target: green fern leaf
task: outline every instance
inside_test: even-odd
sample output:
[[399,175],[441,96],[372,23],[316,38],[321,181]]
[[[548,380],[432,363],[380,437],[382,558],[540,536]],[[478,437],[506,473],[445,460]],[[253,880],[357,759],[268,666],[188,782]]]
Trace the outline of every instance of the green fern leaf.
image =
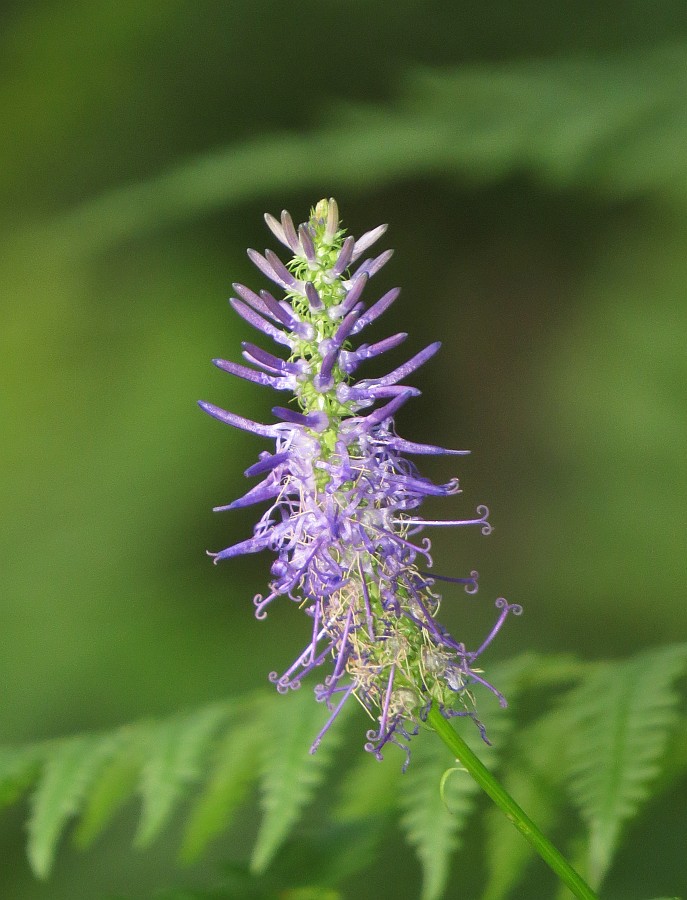
[[403,776],[401,768],[391,757],[382,763],[378,761],[369,753],[360,753],[357,762],[344,776],[338,790],[338,801],[334,810],[334,817],[337,822],[349,822],[355,820],[378,818],[395,810],[400,783]]
[[16,803],[24,793],[35,781],[38,776],[44,756],[44,748],[40,745],[30,745],[26,747],[8,748],[0,748],[0,808]]
[[315,701],[310,691],[303,690],[284,697],[270,698],[264,705],[264,741],[261,765],[261,803],[264,813],[251,860],[251,870],[257,873],[264,872],[282,843],[294,826],[304,808],[321,782],[342,734],[344,716],[348,714],[345,708],[315,754],[309,754],[309,748],[330,714],[327,708]]
[[243,723],[232,721],[230,729],[217,752],[214,769],[204,790],[196,803],[185,831],[180,853],[181,860],[189,864],[198,859],[210,841],[228,826],[232,814],[243,800],[251,784],[258,776],[258,767],[256,763],[263,737],[253,722]]
[[672,685],[687,665],[687,645],[681,644],[645,652],[626,662],[605,664],[595,669],[580,687],[571,694],[567,704],[572,724],[570,739],[570,792],[589,827],[589,879],[597,887],[603,880],[618,844],[622,826],[635,815],[643,801],[647,799],[651,782],[657,778],[660,770],[659,761],[665,750],[670,730],[676,723],[679,697]]
[[79,736],[55,742],[46,748],[46,761],[39,781],[31,799],[31,812],[28,824],[28,841],[27,852],[33,872],[40,878],[46,878],[51,868],[57,843],[64,828],[70,818],[78,812],[93,781],[103,767],[116,751],[119,739],[116,734]]
[[[410,766],[400,785],[400,804],[404,812],[402,823],[407,839],[415,848],[423,869],[423,883],[422,900],[438,900],[443,894],[449,874],[451,854],[460,846],[460,835],[474,806],[479,790],[477,783],[461,768],[450,771],[450,756],[440,739],[431,732],[422,732],[412,740]],[[501,708],[495,696],[485,691],[480,696],[480,713],[489,724],[488,731],[490,745],[485,744],[472,722],[462,722],[461,734],[468,744],[490,769],[497,764],[497,750],[503,743],[512,726],[512,718],[508,711]],[[494,665],[490,670],[490,676],[510,697],[515,697],[533,661],[529,656],[521,656],[510,662]]]
[[191,713],[175,717],[151,728],[148,735],[148,745],[139,788],[143,802],[141,818],[134,843],[139,847],[146,847],[156,838],[171,816],[177,804],[184,796],[189,786],[201,779],[202,769],[213,740],[219,728],[229,715],[230,706],[222,702]]
[[114,755],[103,768],[94,781],[86,797],[80,820],[75,830],[73,839],[76,846],[83,849],[91,845],[95,838],[102,833],[125,802],[135,795],[145,754],[146,737],[144,728],[140,727],[122,728],[119,733],[121,739]]
[[[400,822],[409,843],[414,846],[423,869],[422,900],[436,900],[443,896],[449,874],[451,854],[460,846],[460,835],[474,806],[479,787],[467,772],[459,768],[451,770],[450,756],[442,743],[432,732],[422,732],[413,739],[411,764],[401,785],[400,806],[405,811]],[[463,734],[470,743],[476,745],[472,735]]]
[[496,182],[514,172],[528,171],[549,185],[580,186],[614,196],[640,196],[669,190],[673,199],[685,201],[687,176],[684,154],[685,45],[678,43],[638,53],[596,58],[584,55],[437,70],[423,69],[407,72],[405,91],[388,107],[350,106],[337,110],[331,124],[304,134],[272,134],[197,157],[149,181],[114,190],[64,215],[47,229],[27,234],[26,238],[89,251],[193,216],[285,190],[295,190],[335,179],[340,186],[378,185],[428,173],[471,178],[484,183]]
[[532,653],[524,653],[504,662],[498,662],[489,667],[490,681],[498,686],[507,697],[510,705],[523,692],[538,688],[553,688],[578,682],[586,670],[585,665],[570,654],[555,654],[543,655]]
[[[514,750],[509,755],[509,763],[500,780],[506,789],[544,832],[551,830],[561,813],[562,792],[560,783],[563,777],[560,762],[567,742],[569,719],[557,710],[541,718],[528,728],[518,734]],[[488,876],[481,900],[504,900],[518,883],[527,865],[536,858],[530,845],[501,810],[493,807],[488,810],[485,818],[486,834],[486,855]]]

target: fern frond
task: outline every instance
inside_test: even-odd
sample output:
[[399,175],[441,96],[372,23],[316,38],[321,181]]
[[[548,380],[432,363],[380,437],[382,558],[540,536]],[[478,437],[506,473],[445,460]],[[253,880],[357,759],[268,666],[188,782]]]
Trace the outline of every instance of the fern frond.
[[51,868],[57,844],[68,821],[78,812],[93,781],[103,767],[116,751],[119,740],[118,734],[80,736],[56,742],[52,751],[46,754],[46,760],[35,790],[31,798],[31,812],[28,824],[28,841],[27,852],[33,872],[40,878],[46,878]]
[[141,773],[140,790],[143,802],[142,814],[135,840],[137,846],[146,847],[156,838],[191,785],[200,780],[206,758],[218,729],[228,717],[230,709],[229,704],[221,703],[164,722],[149,730],[146,760]]
[[403,813],[401,824],[409,843],[414,846],[423,870],[422,900],[439,900],[443,895],[449,875],[451,855],[460,845],[460,835],[474,806],[480,788],[465,771],[459,768],[451,769],[450,758],[445,747],[433,733],[423,732],[413,739],[411,765],[405,775],[399,800]]
[[490,677],[499,687],[508,698],[510,707],[521,693],[538,688],[554,688],[577,683],[586,671],[585,663],[569,654],[553,654],[523,653],[507,661],[495,663],[490,668]]
[[[569,720],[558,709],[537,720],[527,728],[519,732],[501,780],[507,790],[545,833],[554,827],[561,813],[561,802],[563,773],[560,764],[567,741]],[[535,859],[531,846],[499,809],[490,808],[485,816],[487,879],[481,900],[504,900],[520,880],[528,864]]]
[[80,819],[75,829],[73,839],[75,845],[84,850],[105,830],[121,807],[136,794],[145,755],[147,738],[143,733],[148,726],[145,725],[123,727],[119,732],[119,742],[114,754],[95,778],[85,798]]
[[405,778],[400,767],[390,758],[381,764],[369,753],[361,754],[352,768],[345,773],[337,791],[338,799],[334,809],[334,820],[346,822],[381,817],[392,812],[397,807],[397,797]]
[[264,872],[282,843],[294,826],[304,808],[323,779],[335,748],[340,740],[346,708],[339,717],[336,728],[331,730],[315,754],[309,754],[309,748],[330,714],[324,705],[313,702],[312,694],[306,690],[294,692],[286,697],[270,697],[264,704],[263,750],[261,764],[261,803],[264,813],[251,860],[251,869],[257,873]]
[[601,883],[609,867],[618,844],[622,826],[636,814],[642,803],[649,795],[649,787],[659,774],[659,761],[665,750],[670,730],[677,722],[679,697],[672,684],[687,666],[687,645],[679,644],[645,652],[627,661],[601,665],[569,696],[566,707],[571,717],[570,752],[570,793],[589,826],[589,878],[596,887]]
[[37,743],[23,747],[11,748],[0,748],[0,808],[17,802],[25,792],[35,781],[40,773],[41,765],[45,755],[45,748]]
[[673,200],[685,202],[686,165],[682,151],[684,142],[685,42],[643,51],[595,58],[585,55],[436,70],[420,69],[407,73],[405,92],[390,106],[348,106],[337,111],[331,124],[303,135],[274,134],[197,157],[149,181],[118,188],[75,209],[38,233],[26,234],[28,241],[68,241],[70,247],[88,251],[203,213],[267,195],[335,180],[339,185],[378,185],[427,173],[467,178],[490,184],[514,172],[527,171],[545,183],[567,187],[578,185],[607,196],[641,196],[669,190]]
[[213,769],[203,791],[193,807],[184,835],[179,855],[183,862],[190,863],[198,859],[210,841],[227,827],[234,812],[244,799],[249,788],[258,776],[258,768],[256,764],[263,739],[259,728],[239,724],[232,719],[229,730],[217,750]]
[[[399,803],[404,812],[401,823],[409,843],[415,848],[423,870],[422,900],[436,900],[443,896],[449,873],[451,855],[460,845],[460,835],[466,824],[480,790],[476,782],[460,767],[451,770],[450,757],[445,746],[434,733],[427,731],[412,739],[411,764],[400,785]],[[461,734],[471,748],[490,769],[497,765],[497,753],[513,723],[509,710],[502,709],[492,694],[483,691],[480,697],[480,711],[489,723],[489,745],[485,744],[472,722],[465,722]],[[490,674],[507,693],[517,695],[519,682],[532,664],[528,655],[506,663],[499,663],[490,669]]]

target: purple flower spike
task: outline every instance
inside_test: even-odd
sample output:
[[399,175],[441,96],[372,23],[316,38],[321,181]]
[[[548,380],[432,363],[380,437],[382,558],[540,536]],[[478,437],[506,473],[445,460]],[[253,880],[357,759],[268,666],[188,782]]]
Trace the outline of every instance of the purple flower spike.
[[429,538],[419,536],[426,528],[478,526],[485,535],[492,531],[485,505],[468,518],[425,518],[418,512],[426,497],[447,497],[460,493],[457,478],[438,485],[421,475],[408,455],[461,455],[467,453],[398,437],[393,419],[400,408],[420,391],[400,383],[436,354],[441,344],[433,343],[384,375],[354,381],[357,366],[397,346],[408,336],[403,332],[370,344],[350,345],[355,336],[384,313],[399,295],[395,287],[366,309],[362,297],[367,283],[391,257],[391,250],[363,262],[349,279],[343,275],[385,232],[386,226],[376,227],[358,239],[343,236],[335,200],[323,200],[312,210],[309,220],[296,228],[288,212],[264,218],[273,235],[294,255],[285,265],[273,251],[247,253],[259,270],[287,292],[283,299],[236,284],[231,304],[238,314],[265,335],[290,349],[287,361],[246,341],[242,346],[247,366],[217,358],[214,364],[235,377],[294,393],[295,405],[273,407],[278,424],[263,425],[202,401],[203,410],[226,424],[274,440],[273,452],[263,451],[245,475],[262,479],[242,496],[216,511],[233,510],[265,502],[267,507],[248,538],[211,555],[216,562],[265,550],[274,553],[268,594],[254,597],[255,616],[265,618],[269,604],[282,595],[298,603],[310,619],[306,646],[284,673],[268,676],[280,693],[299,688],[303,678],[328,663],[330,671],[315,688],[315,699],[325,704],[331,714],[310,748],[314,752],[352,694],[376,721],[364,747],[379,759],[391,743],[401,748],[408,765],[411,741],[433,704],[446,718],[471,717],[485,741],[487,732],[476,716],[472,687],[480,684],[505,703],[499,691],[486,680],[478,663],[509,617],[522,611],[499,597],[497,622],[476,650],[470,651],[435,620],[440,601],[435,583],[458,584],[469,594],[477,592],[477,571],[464,578],[432,574]]

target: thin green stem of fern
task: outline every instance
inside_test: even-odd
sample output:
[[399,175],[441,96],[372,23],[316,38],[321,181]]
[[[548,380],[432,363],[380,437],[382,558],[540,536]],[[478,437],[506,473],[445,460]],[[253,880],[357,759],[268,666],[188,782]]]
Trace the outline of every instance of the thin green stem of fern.
[[461,764],[529,842],[547,864],[579,900],[599,900],[597,896],[550,841],[544,835],[488,770],[449,723],[439,712],[434,705],[430,710],[427,721]]

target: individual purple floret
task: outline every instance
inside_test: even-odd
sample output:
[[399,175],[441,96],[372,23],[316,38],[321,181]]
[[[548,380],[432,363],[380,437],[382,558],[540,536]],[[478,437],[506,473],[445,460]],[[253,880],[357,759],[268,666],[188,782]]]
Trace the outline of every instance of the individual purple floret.
[[212,555],[214,562],[267,549],[275,554],[268,593],[254,597],[256,617],[263,618],[274,599],[284,595],[300,605],[311,620],[311,636],[302,653],[285,672],[269,675],[280,693],[299,688],[302,678],[324,665],[329,671],[315,689],[315,695],[332,713],[311,747],[313,753],[348,698],[353,694],[377,724],[367,734],[366,749],[379,758],[389,742],[401,747],[409,758],[408,742],[434,703],[445,717],[470,716],[478,725],[471,687],[482,683],[505,705],[504,697],[476,669],[476,660],[496,636],[508,614],[522,611],[499,597],[497,623],[478,649],[470,652],[436,621],[440,600],[435,581],[460,583],[469,594],[477,591],[477,572],[458,578],[432,575],[429,538],[419,536],[426,527],[478,525],[484,534],[491,532],[487,507],[479,506],[474,517],[438,521],[421,518],[417,511],[426,496],[448,496],[459,492],[457,479],[438,485],[421,475],[408,456],[467,453],[403,439],[395,433],[394,415],[418,390],[401,382],[438,352],[439,342],[432,343],[386,375],[354,381],[353,375],[365,361],[398,346],[407,336],[404,332],[370,344],[352,345],[351,339],[384,312],[399,295],[396,288],[368,307],[360,299],[367,282],[391,258],[391,250],[358,263],[361,256],[384,234],[387,226],[379,226],[355,241],[341,229],[335,200],[319,201],[308,221],[296,228],[288,212],[264,218],[275,237],[294,254],[285,265],[272,250],[247,252],[259,271],[285,291],[285,300],[237,284],[230,304],[247,322],[288,351],[286,358],[246,342],[243,347],[244,364],[215,359],[216,366],[242,379],[293,393],[295,406],[274,406],[275,424],[260,424],[207,403],[199,406],[224,423],[275,440],[274,452],[263,451],[245,475],[261,479],[244,496],[216,510],[268,504],[249,538]]

